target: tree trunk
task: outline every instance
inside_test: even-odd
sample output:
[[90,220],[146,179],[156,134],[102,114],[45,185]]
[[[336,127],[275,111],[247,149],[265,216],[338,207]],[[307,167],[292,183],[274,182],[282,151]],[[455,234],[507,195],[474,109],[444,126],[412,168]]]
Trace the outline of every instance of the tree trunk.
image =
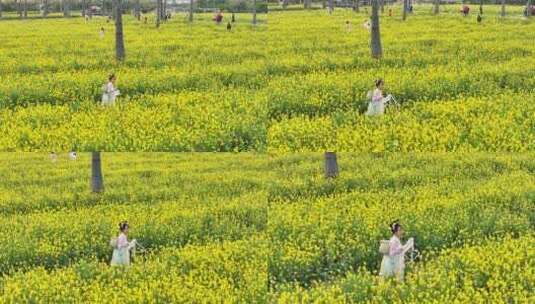
[[115,31],[116,53],[116,59],[119,61],[124,61],[125,57],[125,50],[123,33],[122,12],[122,5],[121,0],[114,0],[115,14]]
[[[304,0],[304,8],[306,9],[310,9],[310,0]],[[287,7],[287,0],[284,1],[286,4]]]
[[28,5],[27,0],[24,0],[23,15],[25,19],[27,18],[28,14]]
[[372,5],[371,28],[371,44],[372,58],[379,59],[382,57],[382,48],[380,35],[379,18],[379,0],[372,0]]
[[17,3],[17,11],[20,19],[21,17],[22,19],[23,15],[21,1],[23,0],[18,0]]
[[189,22],[193,22],[193,12],[194,4],[194,0],[190,0],[189,15]]
[[334,10],[334,0],[329,0],[329,14],[333,14],[332,13]]
[[353,3],[353,11],[358,12],[360,12],[359,1],[360,0],[354,0]]
[[335,152],[325,152],[324,156],[325,172],[325,177],[328,178],[334,178],[338,176],[339,175],[339,171],[337,161],[337,157]]
[[101,161],[100,152],[92,152],[92,165],[91,184],[92,192],[96,193],[100,193],[104,191],[104,188],[102,172]]
[[506,16],[505,4],[505,0],[501,0],[501,16],[504,17]]
[[481,16],[483,13],[483,0],[480,0],[480,4],[479,8]]
[[47,17],[48,13],[48,0],[43,0],[42,17]]
[[385,0],[380,0],[381,13],[384,13],[384,4]]
[[64,17],[70,17],[70,5],[69,1],[71,0],[64,0],[63,7],[63,11]]
[[529,17],[532,15],[531,6],[531,0],[527,0],[526,9],[526,16]]
[[135,18],[139,21],[141,17],[140,4],[140,0],[136,0],[135,5]]
[[408,0],[403,0],[403,9],[402,20],[405,21],[407,16]]
[[253,0],[253,18],[252,22],[254,26],[255,25],[257,24],[257,13],[256,4],[257,4],[256,0]]
[[440,10],[440,0],[434,0],[434,5],[433,14],[438,15]]
[[85,19],[86,15],[86,0],[82,0],[81,7],[81,13],[82,17],[84,17]]
[[162,19],[165,21],[167,21],[167,0],[162,0]]
[[158,28],[160,27],[161,17],[161,13],[160,15],[161,9],[161,0],[157,0],[156,17],[156,27]]
[[0,0],[0,18],[2,18],[2,1]]

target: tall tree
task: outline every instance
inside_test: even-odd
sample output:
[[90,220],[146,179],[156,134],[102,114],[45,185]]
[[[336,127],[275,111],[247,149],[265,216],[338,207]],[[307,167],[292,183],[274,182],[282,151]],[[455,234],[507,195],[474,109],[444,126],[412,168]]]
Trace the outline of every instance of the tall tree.
[[329,9],[329,13],[330,15],[333,11],[334,13],[334,0],[330,0],[328,1]]
[[0,0],[0,18],[2,18],[2,0]]
[[28,16],[28,5],[27,0],[24,0],[23,13],[24,18],[26,19]]
[[437,15],[438,13],[439,15],[440,7],[440,0],[434,0],[434,3],[433,14]]
[[[304,8],[306,9],[310,9],[310,0],[304,0]],[[287,7],[288,4],[288,1],[286,0],[282,3],[284,3],[285,1]]]
[[135,10],[134,12],[135,18],[139,21],[141,17],[141,11],[140,4],[140,0],[136,0],[135,5]]
[[16,1],[17,5],[17,11],[20,19],[21,18],[23,17],[22,7],[22,5],[21,1],[23,0],[18,0]]
[[100,193],[104,191],[104,187],[102,171],[101,160],[101,156],[100,152],[92,152],[92,157],[91,184],[92,192],[96,193]]
[[162,3],[161,5],[161,0],[157,0],[156,17],[156,27],[158,28],[160,27],[161,19],[161,9]]
[[353,0],[353,11],[358,12],[360,12],[359,1],[360,0]]
[[193,22],[193,15],[194,11],[193,13],[194,5],[194,0],[190,0],[189,15],[189,22]]
[[116,59],[119,61],[124,61],[125,57],[125,47],[124,42],[123,31],[122,14],[123,12],[121,0],[113,0],[115,9],[115,33],[116,55]]
[[408,0],[403,0],[403,9],[402,20],[405,21],[407,16],[408,2]]
[[42,3],[42,17],[47,17],[48,13],[48,0],[43,0]]
[[63,13],[64,17],[70,17],[70,5],[69,1],[71,0],[63,0]]
[[257,11],[256,4],[257,4],[256,0],[253,0],[253,18],[252,22],[254,26],[255,25],[257,24]]
[[531,4],[531,0],[527,0],[526,9],[525,8],[526,12],[526,16],[529,17],[532,15]]
[[381,13],[384,13],[384,4],[385,0],[380,0],[380,3]]
[[372,5],[371,28],[371,46],[372,58],[380,59],[382,56],[382,49],[380,33],[379,20],[379,0],[372,0]]
[[504,17],[506,16],[505,4],[505,0],[501,0],[501,16]]
[[86,0],[82,0],[81,7],[81,11],[82,17],[86,17]]

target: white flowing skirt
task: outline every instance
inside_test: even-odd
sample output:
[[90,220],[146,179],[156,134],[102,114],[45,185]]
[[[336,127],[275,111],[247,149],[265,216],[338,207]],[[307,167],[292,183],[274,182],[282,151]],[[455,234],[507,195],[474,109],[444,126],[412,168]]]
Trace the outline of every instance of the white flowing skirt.
[[130,252],[127,248],[117,249],[117,248],[113,250],[112,259],[110,263],[112,266],[117,265],[130,265]]
[[404,263],[403,256],[397,256],[391,257],[388,255],[384,255],[381,264],[379,275],[386,278],[390,277],[394,277],[399,280],[402,281],[404,277]]
[[383,115],[385,110],[385,105],[382,99],[381,101],[375,102],[377,101],[373,101],[369,103],[366,115],[370,116]]

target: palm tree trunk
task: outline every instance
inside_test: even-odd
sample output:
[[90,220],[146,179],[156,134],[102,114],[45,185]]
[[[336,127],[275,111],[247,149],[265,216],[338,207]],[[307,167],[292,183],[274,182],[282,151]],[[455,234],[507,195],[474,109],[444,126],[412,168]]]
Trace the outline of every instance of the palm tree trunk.
[[43,0],[43,6],[42,11],[43,9],[42,16],[43,17],[47,17],[48,13],[48,0]]
[[160,15],[161,9],[161,0],[157,0],[156,17],[156,27],[158,28],[160,27],[161,17],[161,13]]
[[506,16],[505,4],[505,0],[501,0],[501,16],[504,17]]
[[189,22],[193,22],[193,14],[194,0],[190,0],[189,15]]
[[140,11],[140,0],[136,0],[135,5],[135,18],[139,21],[141,16]]
[[257,24],[257,17],[256,4],[256,0],[253,0],[253,18],[252,22],[254,26],[255,25]]
[[403,9],[402,20],[405,21],[407,16],[408,0],[403,0]]
[[116,53],[116,59],[119,61],[124,61],[125,57],[125,50],[123,32],[122,13],[122,5],[121,0],[114,0],[115,14],[115,31]]
[[372,0],[372,5],[371,28],[371,44],[372,58],[378,59],[382,57],[382,49],[380,33],[379,20],[379,0]]
[[96,193],[100,193],[104,191],[104,187],[103,180],[101,162],[101,157],[100,152],[92,152],[92,165],[91,184],[92,192]]

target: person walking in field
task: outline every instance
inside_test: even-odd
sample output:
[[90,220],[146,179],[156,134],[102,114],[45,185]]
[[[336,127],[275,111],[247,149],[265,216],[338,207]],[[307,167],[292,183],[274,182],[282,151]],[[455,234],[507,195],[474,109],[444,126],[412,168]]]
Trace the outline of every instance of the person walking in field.
[[104,27],[101,27],[99,34],[100,39],[103,39],[105,35],[105,32]]
[[375,87],[374,91],[368,93],[368,99],[370,99],[367,110],[366,115],[371,116],[383,115],[385,111],[385,104],[391,100],[393,96],[389,95],[385,98],[383,97],[384,79],[377,79],[375,82]]
[[114,105],[116,97],[120,94],[119,90],[116,89],[115,84],[117,78],[116,78],[115,74],[111,74],[108,78],[108,83],[103,86],[102,105],[106,106],[109,105]]
[[112,266],[126,266],[130,265],[130,250],[135,248],[137,242],[134,238],[130,243],[127,238],[129,227],[128,223],[126,221],[119,223],[119,230],[120,232],[118,237],[111,240],[110,244],[113,250],[112,258],[110,264]]
[[401,240],[404,234],[404,230],[400,223],[397,220],[390,225],[390,229],[393,235],[389,241],[381,241],[380,251],[383,255],[379,276],[386,278],[394,277],[396,279],[400,282],[404,281],[405,254],[410,250],[414,248],[414,239],[410,238],[405,245],[401,245]]

